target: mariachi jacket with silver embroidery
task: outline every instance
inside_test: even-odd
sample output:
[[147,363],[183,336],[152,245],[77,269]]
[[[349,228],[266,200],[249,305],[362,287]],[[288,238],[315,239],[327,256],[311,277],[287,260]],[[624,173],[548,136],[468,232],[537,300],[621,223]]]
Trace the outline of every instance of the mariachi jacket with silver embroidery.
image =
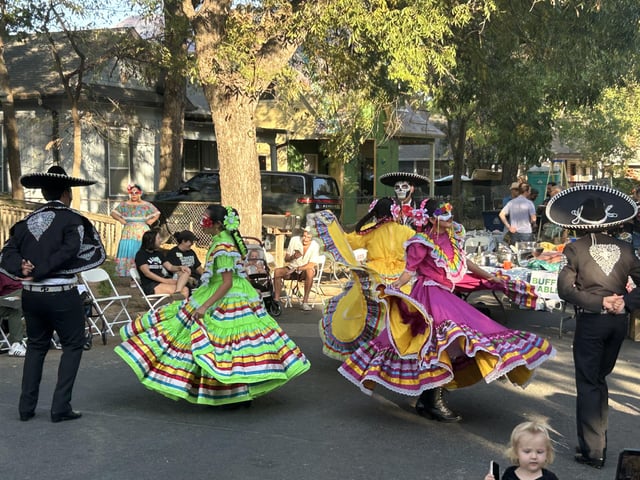
[[107,256],[98,233],[89,220],[57,200],[46,204],[15,224],[10,231],[10,237],[0,253],[0,271],[15,279],[22,278],[22,259],[28,260],[35,266],[32,275],[34,281],[55,277],[72,277],[79,272],[89,270],[102,264]]

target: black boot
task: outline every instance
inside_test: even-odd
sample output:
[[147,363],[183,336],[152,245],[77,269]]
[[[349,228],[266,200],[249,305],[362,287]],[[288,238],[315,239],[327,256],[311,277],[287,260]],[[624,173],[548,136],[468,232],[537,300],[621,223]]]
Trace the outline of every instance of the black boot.
[[461,421],[461,416],[449,409],[444,400],[444,388],[437,388],[423,392],[419,398],[415,407],[418,414],[427,418],[443,422],[450,423]]

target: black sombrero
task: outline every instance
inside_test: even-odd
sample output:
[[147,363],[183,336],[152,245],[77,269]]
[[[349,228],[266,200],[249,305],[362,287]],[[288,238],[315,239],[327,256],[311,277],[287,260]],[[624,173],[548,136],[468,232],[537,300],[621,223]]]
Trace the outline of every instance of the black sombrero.
[[63,168],[59,166],[53,166],[45,173],[24,174],[20,179],[20,183],[26,188],[36,188],[51,189],[49,190],[79,186],[88,186],[96,183],[96,181],[83,179],[75,177],[68,176]]
[[385,185],[393,187],[397,181],[407,181],[415,186],[422,185],[428,185],[430,181],[429,178],[418,174],[407,172],[392,172],[381,175],[379,178],[380,182]]
[[562,191],[551,198],[546,206],[546,217],[553,223],[564,228],[587,231],[605,230],[624,223],[633,218],[637,214],[638,208],[634,200],[629,196],[613,188],[596,185],[579,185]]

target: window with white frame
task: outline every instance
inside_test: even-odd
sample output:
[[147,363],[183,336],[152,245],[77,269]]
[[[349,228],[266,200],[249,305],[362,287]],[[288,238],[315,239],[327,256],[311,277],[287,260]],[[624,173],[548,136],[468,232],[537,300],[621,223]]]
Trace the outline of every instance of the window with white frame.
[[113,127],[109,129],[107,146],[108,179],[109,196],[116,196],[126,194],[126,186],[128,185],[130,177],[130,162],[131,158],[130,143],[130,134],[128,128],[121,128]]

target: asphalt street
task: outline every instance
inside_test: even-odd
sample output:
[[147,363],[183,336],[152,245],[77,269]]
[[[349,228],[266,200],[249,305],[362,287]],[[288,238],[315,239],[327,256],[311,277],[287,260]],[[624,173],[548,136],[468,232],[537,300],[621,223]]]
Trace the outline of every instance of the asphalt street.
[[28,422],[19,422],[17,408],[23,359],[0,355],[0,479],[136,479],[334,479],[483,479],[493,459],[504,469],[509,463],[502,453],[514,425],[528,419],[541,418],[551,423],[557,458],[550,468],[561,479],[614,479],[618,453],[624,448],[640,448],[640,370],[640,344],[626,339],[615,371],[609,378],[610,397],[609,460],[601,471],[574,463],[575,429],[575,391],[571,345],[574,320],[565,321],[566,334],[558,338],[559,313],[491,309],[496,319],[511,327],[532,331],[549,338],[557,349],[557,357],[543,365],[526,390],[501,382],[482,384],[450,393],[449,405],[463,415],[462,423],[444,424],[421,418],[414,413],[411,399],[380,388],[372,398],[363,394],[337,373],[338,362],[322,355],[318,329],[321,307],[306,313],[295,307],[287,309],[278,320],[285,331],[295,340],[313,364],[309,372],[268,395],[257,399],[249,409],[225,410],[172,401],[141,386],[130,369],[112,352],[118,338],[110,337],[106,347],[97,342],[84,355],[74,391],[73,406],[85,415],[79,420],[54,424],[49,421],[49,409],[60,352],[52,349],[47,357],[36,417]]

